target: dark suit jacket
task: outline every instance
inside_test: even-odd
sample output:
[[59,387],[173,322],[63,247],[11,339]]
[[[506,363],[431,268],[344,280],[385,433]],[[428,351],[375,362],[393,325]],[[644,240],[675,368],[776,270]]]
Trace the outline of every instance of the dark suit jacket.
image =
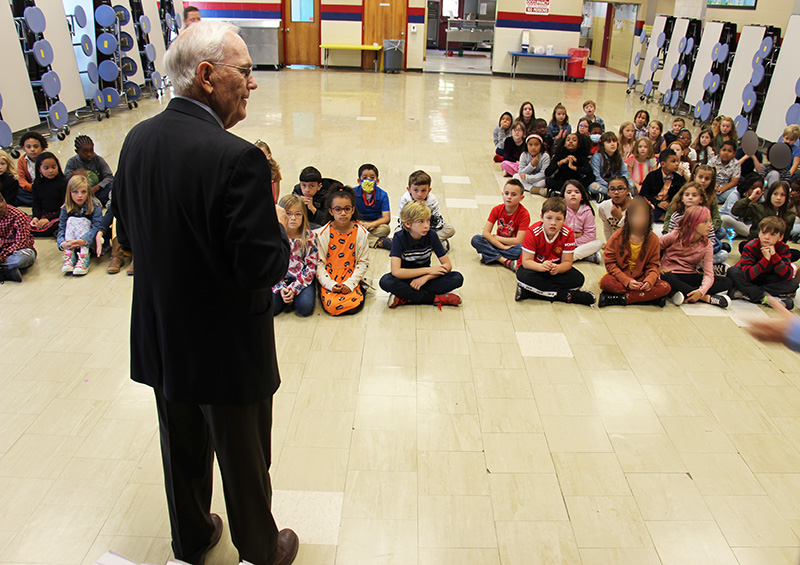
[[206,110],[187,100],[173,99],[164,112],[133,127],[122,146],[114,191],[118,222],[133,250],[136,264],[131,325],[131,379],[161,390],[170,402],[198,404],[247,404],[262,400],[276,391],[280,383],[274,340],[271,286],[284,276],[288,268],[289,242],[276,216],[272,194],[268,189],[271,170],[263,153],[254,145],[224,130]]
[[[656,198],[663,188],[665,183],[662,170],[659,168],[650,172],[642,182],[640,194],[653,204],[652,205],[657,207],[660,201]],[[670,187],[666,201],[671,202],[674,197],[686,182],[683,176],[677,172],[673,174],[672,183]]]

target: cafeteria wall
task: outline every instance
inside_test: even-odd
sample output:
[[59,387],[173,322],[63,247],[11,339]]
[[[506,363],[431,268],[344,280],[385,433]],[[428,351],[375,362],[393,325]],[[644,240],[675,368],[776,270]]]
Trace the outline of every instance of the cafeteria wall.
[[[362,42],[364,26],[370,23],[363,21],[364,13],[364,0],[321,0],[320,9],[320,31],[322,43],[343,44],[357,44]],[[184,0],[175,2],[176,10],[181,10],[184,5],[192,5],[199,8],[204,17],[230,20],[245,19],[281,19],[283,6],[281,2],[266,3],[258,0],[219,0],[211,2]],[[425,32],[426,4],[425,0],[391,0],[395,1],[407,1],[406,46],[406,57],[407,69],[422,69],[425,55]],[[329,64],[335,66],[361,68],[361,52],[334,50],[330,53]],[[416,31],[412,31],[412,26],[416,26]]]

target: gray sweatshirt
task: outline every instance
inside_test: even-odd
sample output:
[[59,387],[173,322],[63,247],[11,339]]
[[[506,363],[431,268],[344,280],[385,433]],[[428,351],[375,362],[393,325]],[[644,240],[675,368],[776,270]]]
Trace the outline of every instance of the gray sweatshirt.
[[532,155],[525,150],[520,157],[518,174],[522,175],[526,175],[524,179],[526,183],[536,183],[545,179],[545,171],[550,162],[550,156],[545,152],[543,152],[538,155],[539,159],[538,164],[534,167],[532,164]]
[[510,136],[510,129],[503,129],[498,126],[496,126],[493,131],[493,141],[496,149],[502,150],[504,146],[505,139]]

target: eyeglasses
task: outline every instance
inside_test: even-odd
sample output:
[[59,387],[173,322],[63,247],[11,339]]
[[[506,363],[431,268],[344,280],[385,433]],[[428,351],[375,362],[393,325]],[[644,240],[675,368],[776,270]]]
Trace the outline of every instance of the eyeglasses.
[[332,208],[332,211],[337,214],[345,213],[349,213],[353,212],[354,208],[354,207],[350,206],[346,206],[344,207],[336,207]]
[[239,70],[242,74],[246,81],[251,77],[252,71],[252,67],[243,67],[225,63],[219,62],[208,61],[210,64],[215,65],[228,67],[233,68]]
[[628,190],[628,188],[626,187],[609,187],[608,190],[610,192],[620,192]]
[[302,212],[292,213],[288,213],[287,211],[286,215],[290,218],[300,218],[304,215]]

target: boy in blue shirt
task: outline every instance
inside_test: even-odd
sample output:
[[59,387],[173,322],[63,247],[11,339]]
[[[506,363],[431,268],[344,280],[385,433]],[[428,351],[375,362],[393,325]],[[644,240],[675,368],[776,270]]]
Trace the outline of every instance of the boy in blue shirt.
[[363,164],[358,171],[358,184],[353,188],[356,195],[356,203],[361,225],[369,231],[368,241],[370,246],[391,250],[392,242],[389,236],[391,215],[388,194],[379,187],[379,170],[374,164]]
[[[430,227],[431,211],[424,201],[414,200],[406,204],[400,212],[402,230],[398,231],[393,239],[390,255],[391,263],[391,272],[384,275],[380,281],[381,288],[390,293],[389,308],[407,304],[433,304],[440,308],[444,305],[458,306],[462,299],[451,291],[462,286],[464,278],[460,273],[453,271],[451,263],[437,234]],[[435,267],[431,266],[431,256],[435,253],[441,265]]]

